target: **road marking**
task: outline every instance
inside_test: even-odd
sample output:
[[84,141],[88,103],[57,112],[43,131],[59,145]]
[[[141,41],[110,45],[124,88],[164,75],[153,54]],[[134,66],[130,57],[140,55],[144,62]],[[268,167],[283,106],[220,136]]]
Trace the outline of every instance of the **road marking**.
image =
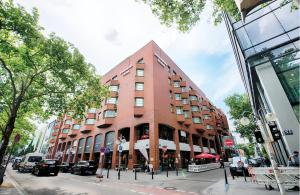
[[144,192],[139,192],[137,193],[144,194],[148,194]]
[[175,190],[178,192],[184,192],[186,191],[180,190]]
[[17,190],[21,195],[28,195],[28,194],[24,189],[24,188],[17,183],[11,176],[8,172],[7,170],[6,174],[7,172],[7,178]]
[[188,193],[193,194],[197,194],[199,193],[193,192],[189,192]]

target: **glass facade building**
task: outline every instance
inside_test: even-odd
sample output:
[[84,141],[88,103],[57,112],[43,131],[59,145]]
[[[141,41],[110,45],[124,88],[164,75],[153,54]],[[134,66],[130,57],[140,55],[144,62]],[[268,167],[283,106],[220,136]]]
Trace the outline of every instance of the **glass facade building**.
[[239,70],[254,111],[261,118],[267,133],[269,132],[267,122],[264,117],[267,112],[276,113],[276,122],[281,132],[283,138],[272,143],[276,160],[279,164],[286,165],[288,157],[294,150],[298,150],[299,146],[299,73],[300,55],[299,50],[300,46],[299,35],[299,10],[291,8],[293,3],[299,7],[298,1],[284,1],[278,0],[268,2],[264,5],[260,5],[256,7],[247,14],[244,21],[236,21],[226,14],[224,16],[226,25],[230,38]]

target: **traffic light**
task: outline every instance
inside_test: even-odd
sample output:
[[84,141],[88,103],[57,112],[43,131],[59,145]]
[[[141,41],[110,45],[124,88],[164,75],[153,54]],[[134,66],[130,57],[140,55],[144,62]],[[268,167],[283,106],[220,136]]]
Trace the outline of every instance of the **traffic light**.
[[280,139],[281,139],[281,135],[280,131],[277,126],[275,122],[269,122],[268,125],[269,127],[274,141],[276,141]]
[[262,143],[260,144],[264,143],[264,140],[262,136],[261,131],[256,131],[255,130],[254,135],[256,139],[256,142],[258,143]]

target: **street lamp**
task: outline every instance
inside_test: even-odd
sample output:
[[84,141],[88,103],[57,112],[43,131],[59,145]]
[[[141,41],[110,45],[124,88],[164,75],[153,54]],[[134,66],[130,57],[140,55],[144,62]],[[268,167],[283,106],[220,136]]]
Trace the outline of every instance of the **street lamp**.
[[[273,170],[277,184],[279,188],[280,192],[281,195],[285,195],[285,190],[279,178],[279,175],[277,163],[275,162],[274,157],[271,151],[271,146],[272,142],[271,140],[266,134],[262,123],[258,116],[255,117],[252,112],[250,115],[252,114],[254,120],[256,117],[256,123],[261,131],[266,141],[265,147],[271,162],[271,166]],[[275,121],[276,119],[276,115],[273,113],[268,113],[265,115],[265,119],[269,122]],[[249,125],[250,123],[250,119],[247,119],[249,118],[243,116],[247,111],[244,111],[242,115],[243,117],[240,119],[240,123],[243,125]]]

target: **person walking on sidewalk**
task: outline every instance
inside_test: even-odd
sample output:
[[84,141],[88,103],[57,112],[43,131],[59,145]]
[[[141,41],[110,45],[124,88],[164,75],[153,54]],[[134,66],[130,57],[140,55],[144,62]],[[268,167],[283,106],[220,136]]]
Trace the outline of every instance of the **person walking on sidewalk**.
[[[294,151],[292,156],[289,157],[289,159],[288,166],[293,167],[299,167],[299,153],[298,151]],[[288,190],[300,191],[299,190],[299,186],[295,186],[292,188]]]

